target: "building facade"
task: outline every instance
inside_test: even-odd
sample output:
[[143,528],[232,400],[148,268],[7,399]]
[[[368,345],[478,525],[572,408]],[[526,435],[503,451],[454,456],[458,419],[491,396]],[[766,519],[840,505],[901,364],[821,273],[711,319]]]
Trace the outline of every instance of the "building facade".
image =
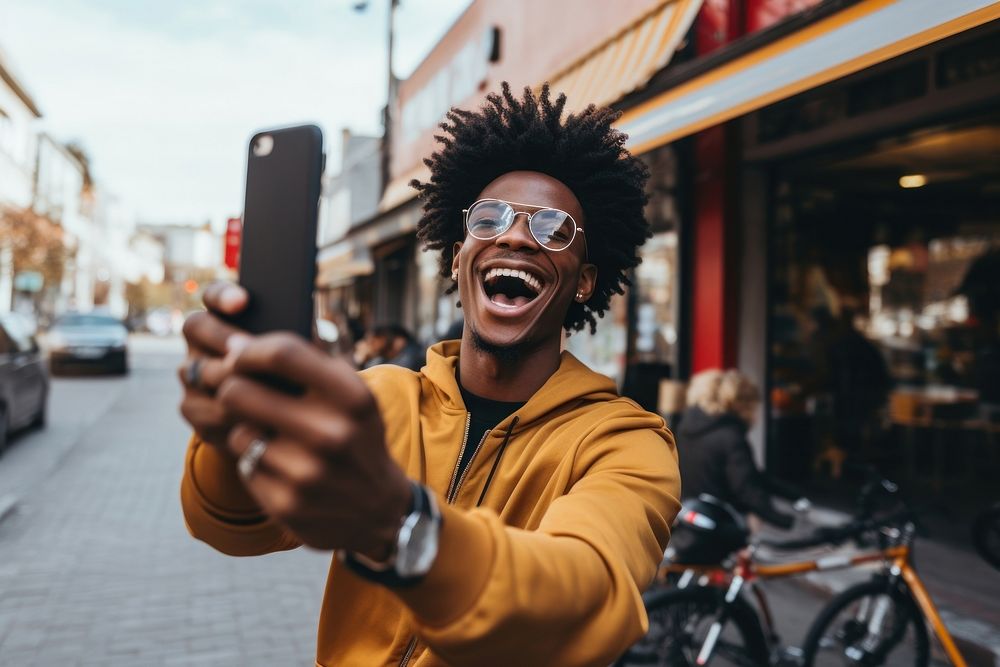
[[[36,145],[37,124],[42,115],[38,107],[21,82],[14,73],[0,50],[0,216],[4,215],[5,211],[25,209],[31,205]],[[13,304],[14,282],[13,250],[5,240],[0,237],[0,312],[9,311]]]
[[474,106],[503,80],[536,88],[544,81],[568,95],[571,110],[592,102],[620,108],[629,148],[651,167],[648,216],[654,231],[628,294],[601,324],[597,337],[571,336],[566,345],[648,408],[668,413],[678,410],[676,383],[705,368],[739,367],[761,386],[765,398],[751,438],[760,461],[782,476],[837,488],[853,463],[875,464],[937,492],[954,487],[969,497],[988,492],[988,473],[1000,473],[994,444],[998,430],[996,386],[982,371],[996,368],[1000,335],[996,249],[1000,241],[997,106],[1000,96],[1000,3],[990,0],[658,0],[599,4],[568,17],[561,3],[529,4],[476,0],[399,90],[388,153],[389,179],[375,216],[346,235],[372,261],[340,279],[370,282],[373,314],[409,325],[431,341],[456,314],[428,254],[418,252],[414,231],[420,210],[408,180],[428,175],[420,160],[434,149],[432,128],[450,106]]
[[999,422],[996,411],[998,330],[997,257],[999,242],[997,104],[1000,98],[1000,3],[983,1],[925,2],[921,0],[828,2],[705,2],[692,30],[695,53],[689,61],[657,73],[645,88],[617,102],[632,151],[647,156],[665,149],[677,153],[689,183],[679,190],[680,378],[709,367],[740,367],[764,389],[765,400],[752,438],[760,458],[775,474],[837,494],[848,490],[854,464],[873,465],[924,490],[975,506],[987,496],[1000,464],[992,447]]
[[368,277],[374,269],[368,246],[359,239],[351,236],[351,230],[377,216],[382,184],[382,138],[352,134],[348,129],[342,132],[340,167],[336,173],[324,176],[319,216],[319,258],[317,311],[320,317],[338,319],[337,315],[362,321],[372,321],[371,281]]

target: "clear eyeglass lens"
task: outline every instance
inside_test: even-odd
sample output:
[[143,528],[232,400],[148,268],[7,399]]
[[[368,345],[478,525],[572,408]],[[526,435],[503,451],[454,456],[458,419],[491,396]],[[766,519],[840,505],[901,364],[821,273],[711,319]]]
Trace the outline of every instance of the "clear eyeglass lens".
[[467,225],[469,232],[473,237],[483,240],[489,240],[498,236],[507,230],[513,222],[514,210],[504,202],[494,201],[478,202],[469,212]]
[[540,244],[552,250],[560,250],[566,248],[573,239],[575,231],[575,225],[570,215],[558,209],[542,209],[535,213],[530,222],[531,231]]

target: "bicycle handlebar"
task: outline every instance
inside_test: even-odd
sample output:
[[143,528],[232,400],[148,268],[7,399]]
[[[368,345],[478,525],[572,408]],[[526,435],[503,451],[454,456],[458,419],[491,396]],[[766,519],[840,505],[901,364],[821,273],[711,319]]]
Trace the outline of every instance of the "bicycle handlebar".
[[839,545],[848,540],[878,528],[894,525],[904,521],[913,521],[915,517],[913,512],[908,508],[887,516],[853,520],[840,526],[818,528],[812,535],[789,540],[779,540],[761,539],[758,543],[774,549],[791,551],[811,548],[826,545]]

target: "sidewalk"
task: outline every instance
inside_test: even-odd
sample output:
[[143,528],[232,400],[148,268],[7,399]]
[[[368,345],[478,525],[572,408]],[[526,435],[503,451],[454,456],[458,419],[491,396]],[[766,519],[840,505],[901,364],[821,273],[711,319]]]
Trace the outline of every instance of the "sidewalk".
[[[915,566],[944,620],[970,665],[1000,665],[1000,573],[979,558],[969,547],[967,551],[931,538],[927,539],[918,538],[914,550]],[[827,595],[833,595],[856,583],[867,579],[879,565],[811,573],[792,580]],[[849,515],[827,508],[812,508],[807,522],[801,522],[793,531],[783,532],[768,529],[762,532],[776,539],[787,539],[810,532],[811,527],[840,525],[849,520]],[[854,546],[844,546],[823,555],[860,553]],[[760,554],[769,561],[791,560],[762,548]]]
[[261,666],[314,664],[317,621],[330,555],[302,549],[258,558],[228,558],[189,537],[184,527],[179,504],[179,484],[188,430],[177,413],[179,390],[174,369],[179,361],[171,341],[141,341],[139,357],[151,347],[164,349],[137,364],[122,390],[110,401],[93,401],[104,412],[79,429],[75,441],[41,482],[21,490],[16,507],[0,525],[0,664],[22,667],[35,665],[168,667],[178,665]]

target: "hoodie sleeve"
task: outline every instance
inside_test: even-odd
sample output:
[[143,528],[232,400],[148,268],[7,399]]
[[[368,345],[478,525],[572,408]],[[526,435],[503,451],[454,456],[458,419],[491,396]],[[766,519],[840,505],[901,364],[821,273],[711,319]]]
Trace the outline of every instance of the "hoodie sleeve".
[[300,545],[295,538],[267,518],[245,490],[236,473],[235,466],[212,447],[193,435],[189,443],[181,486],[181,500],[185,523],[191,535],[225,554],[236,556],[251,556],[292,549]]
[[662,427],[619,432],[585,440],[579,448],[576,468],[584,471],[567,494],[557,499],[548,509],[536,531],[507,527],[494,512],[442,506],[443,523],[439,555],[429,575],[417,586],[397,593],[414,613],[420,638],[448,664],[573,666],[578,665],[608,665],[648,629],[641,593],[653,578],[669,537],[669,528],[679,508],[680,485],[673,437]]

